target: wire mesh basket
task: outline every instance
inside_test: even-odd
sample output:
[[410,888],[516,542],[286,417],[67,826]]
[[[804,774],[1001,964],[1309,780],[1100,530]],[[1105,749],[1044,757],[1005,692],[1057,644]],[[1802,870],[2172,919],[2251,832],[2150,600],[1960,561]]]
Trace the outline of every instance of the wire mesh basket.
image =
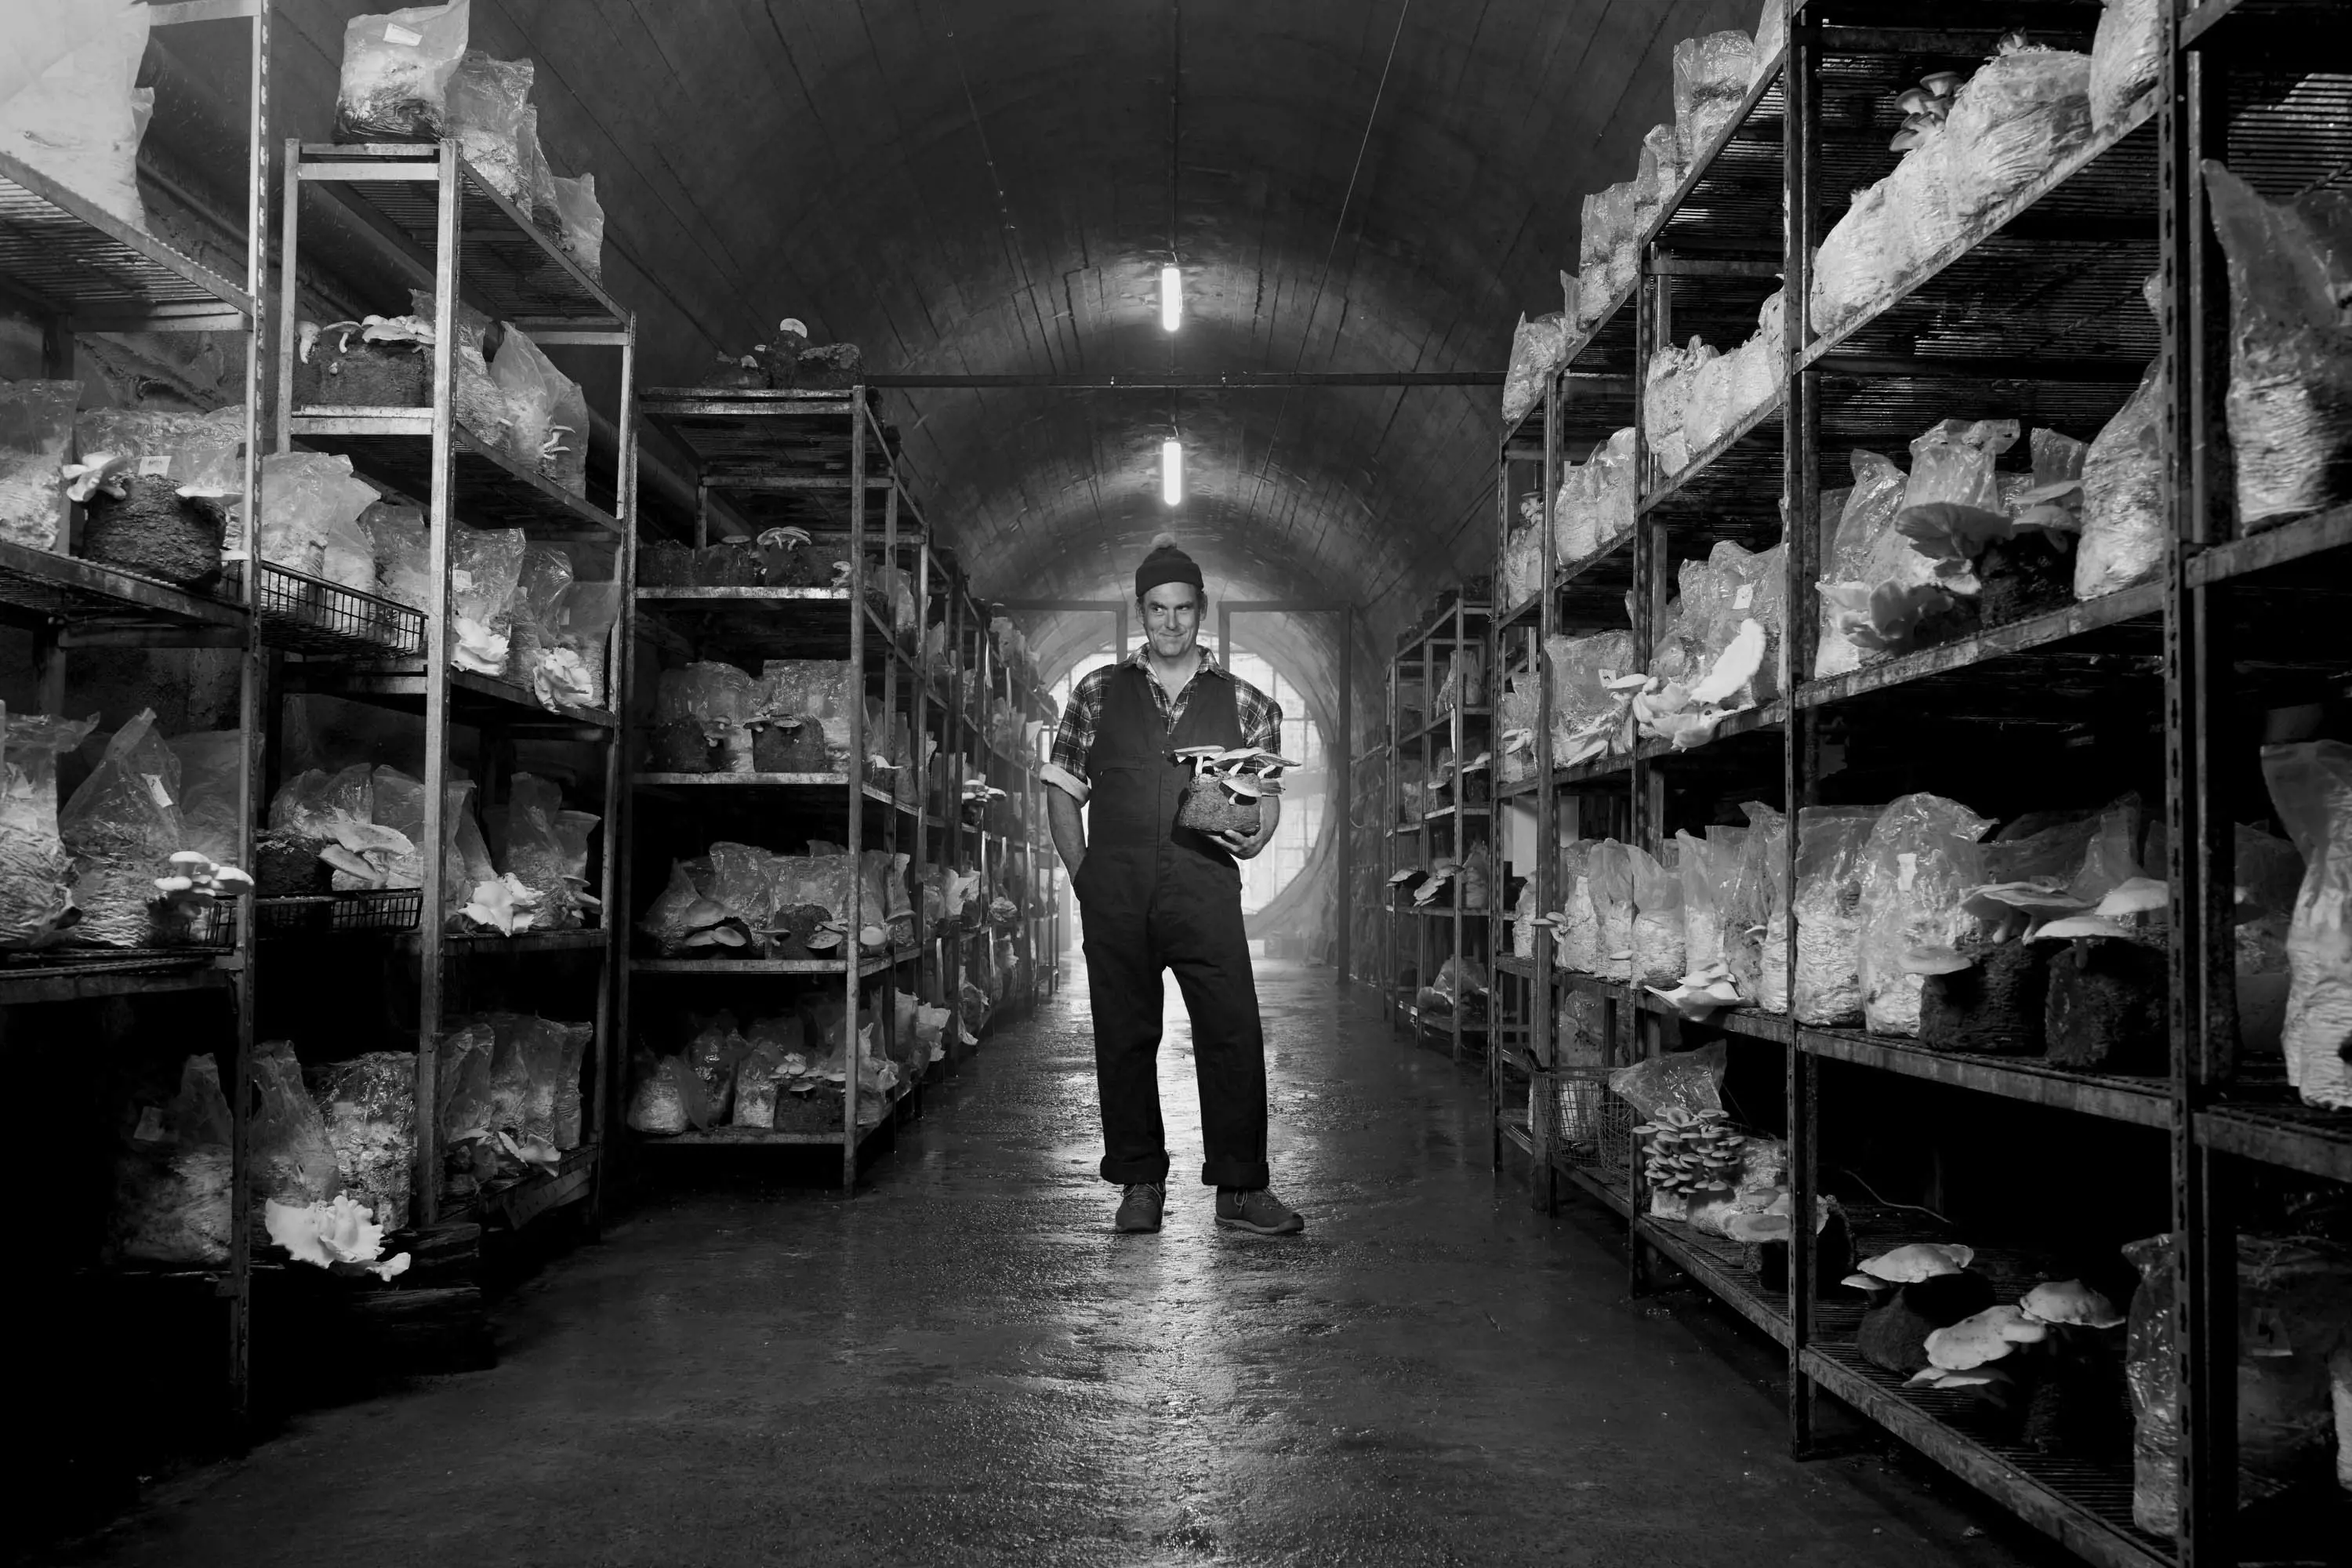
[[420,921],[423,894],[421,889],[391,889],[315,895],[280,896],[256,900],[257,929],[261,934],[352,934],[380,931],[403,931],[415,929]]
[[1636,1119],[1631,1105],[1608,1088],[1607,1067],[1570,1067],[1541,1075],[1539,1080],[1549,1087],[1549,1102],[1536,1109],[1548,1113],[1542,1131],[1549,1150],[1573,1163],[1610,1173],[1624,1170],[1630,1159]]
[[263,638],[268,645],[312,656],[377,658],[422,655],[425,647],[424,616],[416,609],[266,562],[261,563],[256,610]]

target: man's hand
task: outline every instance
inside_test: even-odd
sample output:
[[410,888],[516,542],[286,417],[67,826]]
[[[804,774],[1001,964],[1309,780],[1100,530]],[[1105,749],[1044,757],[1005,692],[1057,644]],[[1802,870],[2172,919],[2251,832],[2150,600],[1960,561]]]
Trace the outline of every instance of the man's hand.
[[1214,840],[1238,859],[1246,860],[1255,858],[1271,841],[1278,827],[1281,816],[1279,794],[1269,793],[1260,798],[1257,827],[1250,834],[1226,829],[1213,836]]

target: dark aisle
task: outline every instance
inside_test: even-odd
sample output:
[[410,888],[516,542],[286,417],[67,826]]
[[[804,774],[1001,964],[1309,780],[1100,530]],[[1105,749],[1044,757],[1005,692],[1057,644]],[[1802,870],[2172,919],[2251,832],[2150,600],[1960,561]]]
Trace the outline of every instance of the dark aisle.
[[[1274,1079],[1276,1190],[1309,1216],[1305,1238],[1272,1241],[1216,1232],[1203,1188],[1175,1188],[1169,1228],[1156,1238],[1110,1234],[1115,1193],[1100,1183],[1084,1006],[1070,999],[988,1045],[847,1205],[818,1190],[690,1193],[652,1202],[508,1303],[499,1368],[303,1418],[243,1462],[188,1476],[76,1560],[122,1564],[835,1564],[1426,1563],[1993,1565],[2058,1560],[2012,1525],[1922,1490],[1905,1459],[1791,1464],[1766,1360],[1691,1291],[1633,1301],[1597,1217],[1531,1212],[1517,1180],[1493,1182],[1475,1077],[1391,1037],[1369,1006],[1333,1007],[1328,971],[1264,967]],[[1163,1090],[1180,1173],[1197,1173],[1197,1114],[1180,1023],[1162,1064]]]

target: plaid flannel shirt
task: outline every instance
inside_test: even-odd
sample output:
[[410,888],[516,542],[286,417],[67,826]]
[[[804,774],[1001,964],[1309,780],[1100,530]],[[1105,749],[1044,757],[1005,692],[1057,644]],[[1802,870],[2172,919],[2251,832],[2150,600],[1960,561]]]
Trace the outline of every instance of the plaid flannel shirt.
[[[1111,677],[1121,665],[1098,667],[1081,679],[1074,688],[1044,773],[1044,778],[1084,804],[1091,793],[1087,764]],[[1196,673],[1172,699],[1155,678],[1147,681],[1168,733],[1172,733],[1204,677],[1229,681],[1234,689],[1234,708],[1245,745],[1279,752],[1282,710],[1276,702],[1254,686],[1223,669],[1206,647],[1202,647]],[[1124,664],[1148,669],[1149,644],[1143,645]],[[1278,792],[1278,781],[1268,787]]]

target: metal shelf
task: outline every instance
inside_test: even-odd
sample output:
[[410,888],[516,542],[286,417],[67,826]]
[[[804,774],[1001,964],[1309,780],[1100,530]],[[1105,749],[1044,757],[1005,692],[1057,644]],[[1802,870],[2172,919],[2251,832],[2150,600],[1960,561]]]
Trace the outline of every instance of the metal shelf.
[[188,634],[193,641],[212,641],[223,635],[241,640],[250,621],[242,605],[205,596],[114,566],[13,543],[0,542],[0,618],[37,629],[57,622],[84,631],[164,631]]
[[[622,328],[629,315],[557,242],[459,158],[456,162],[460,186],[457,223],[461,294],[494,318],[510,321],[559,321],[584,328]],[[374,218],[380,226],[403,239],[429,268],[438,228],[440,143],[302,143],[297,151],[294,172],[302,182],[329,185],[343,204]]]
[[[2192,555],[2184,568],[2187,583],[2194,588],[2252,580],[2265,587],[2298,585],[2292,579],[2305,575],[2305,585],[2323,586],[2333,593],[2343,587],[2344,560],[2323,561],[2319,557],[2339,556],[2352,544],[2352,505],[2312,514],[2212,547]],[[2330,569],[2328,581],[2312,585],[2305,574],[2285,569],[2318,565]]]
[[1926,695],[1965,698],[1993,714],[2021,709],[2046,710],[2057,702],[2093,703],[2112,693],[2118,680],[2160,678],[2162,584],[2148,583],[2001,626],[1956,641],[1864,666],[1844,675],[1800,682],[1794,700],[1803,709],[1824,707],[1900,688],[1907,700]]
[[[457,721],[484,723],[511,729],[560,726],[611,731],[617,727],[618,717],[607,709],[566,705],[552,709],[541,706],[529,690],[504,679],[454,668],[448,672],[449,689]],[[430,675],[412,660],[397,664],[311,665],[290,667],[287,674],[291,689],[356,699],[389,701],[388,705],[405,707],[423,703]]]
[[255,616],[264,645],[313,657],[373,659],[421,657],[425,649],[424,615],[419,610],[265,561],[261,564]]
[[[460,519],[483,528],[520,528],[538,540],[615,542],[621,526],[614,515],[488,445],[475,434],[452,424],[453,506]],[[432,412],[428,409],[311,409],[298,411],[289,424],[292,436],[309,445],[346,455],[358,473],[412,497],[428,498],[432,489]]]
[[87,200],[18,160],[0,153],[0,277],[43,313],[75,317],[73,331],[244,331],[255,313],[255,302],[245,288]]
[[2352,1184],[2352,1111],[2331,1111],[2301,1104],[2288,1092],[2277,1092],[2258,1100],[2240,1100],[2244,1091],[2232,1087],[2231,1100],[2197,1112],[2193,1121],[2198,1142],[2221,1152]]
[[[771,960],[632,959],[628,967],[635,973],[653,974],[713,974],[839,976],[845,974],[845,962],[837,959],[787,959]],[[919,949],[911,949],[861,958],[856,970],[861,978],[875,976],[919,957]]]
[[178,954],[111,957],[94,953],[87,959],[70,959],[45,953],[34,963],[0,966],[0,1006],[87,1000],[106,997],[226,988],[233,983],[234,971],[214,949]]

